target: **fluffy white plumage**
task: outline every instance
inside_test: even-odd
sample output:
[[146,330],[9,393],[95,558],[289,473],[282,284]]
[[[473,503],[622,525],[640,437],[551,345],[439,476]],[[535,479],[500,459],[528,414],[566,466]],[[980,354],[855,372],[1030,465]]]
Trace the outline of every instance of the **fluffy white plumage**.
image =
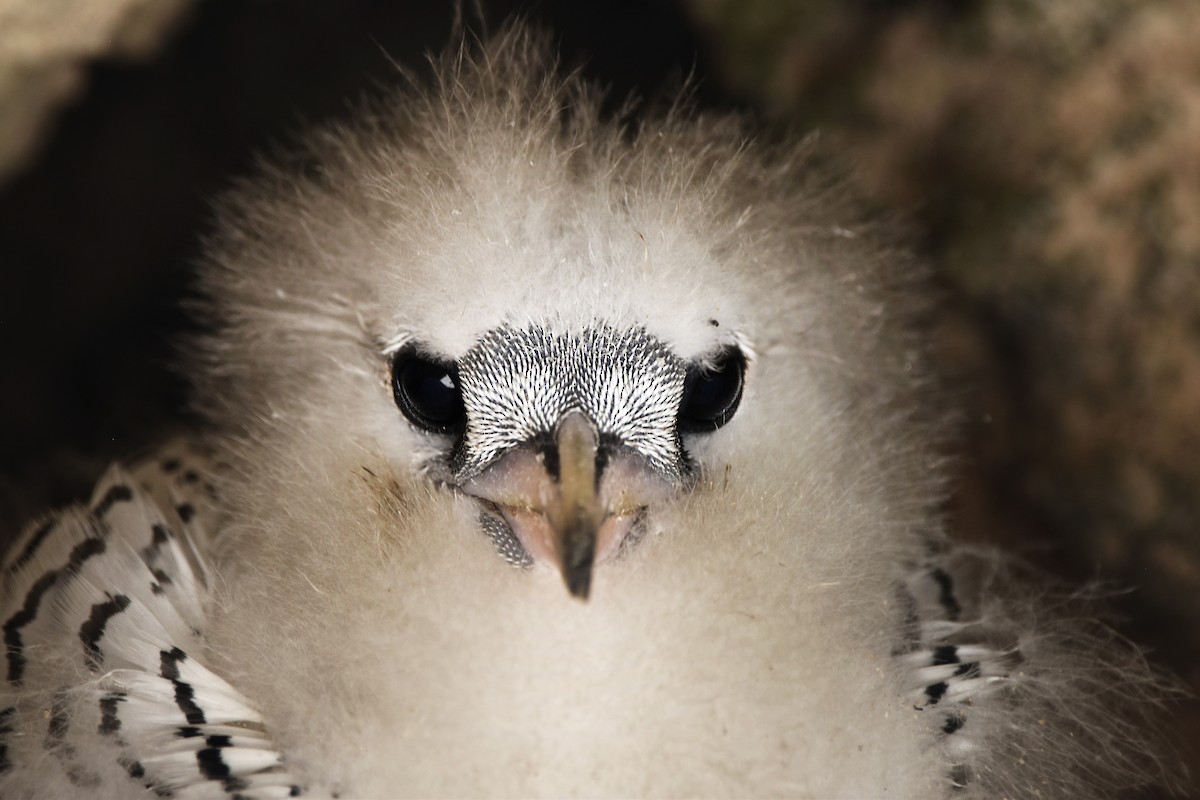
[[[757,144],[742,119],[672,110],[629,128],[601,119],[598,94],[576,78],[558,78],[545,41],[515,28],[466,55],[445,56],[434,83],[365,110],[354,127],[318,131],[303,152],[236,191],[202,273],[216,335],[199,345],[197,404],[209,419],[212,461],[168,453],[106,476],[91,503],[32,526],[7,556],[1,595],[7,662],[0,698],[0,794],[6,797],[94,796],[267,797],[524,796],[1101,797],[1156,777],[1159,761],[1141,726],[1162,690],[1134,651],[1089,622],[1047,608],[995,557],[948,545],[936,513],[943,481],[919,344],[910,325],[919,306],[918,267],[866,225],[803,145]],[[597,457],[593,490],[609,516],[589,527],[601,563],[572,568],[554,502],[513,490],[525,474],[573,476],[573,451]],[[431,434],[398,410],[394,372],[403,353],[460,367],[466,428]],[[741,403],[705,431],[679,433],[675,418],[704,367],[737,370],[746,362]],[[561,432],[572,409],[583,413],[578,442]]]

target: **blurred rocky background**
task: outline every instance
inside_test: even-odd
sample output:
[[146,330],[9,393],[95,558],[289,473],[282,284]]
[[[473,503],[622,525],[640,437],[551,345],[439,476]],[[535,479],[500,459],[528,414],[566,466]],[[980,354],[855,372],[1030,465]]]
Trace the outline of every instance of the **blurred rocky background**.
[[[1200,691],[1200,2],[1185,0],[495,0],[484,4],[493,24],[520,6],[555,29],[569,57],[619,92],[653,90],[685,73],[700,77],[702,102],[742,103],[774,125],[813,130],[856,165],[856,179],[879,208],[908,220],[915,245],[934,266],[942,304],[932,326],[938,363],[965,410],[950,519],[960,537],[1003,544],[1072,581],[1096,579],[1127,589],[1114,597],[1124,631]],[[306,124],[346,114],[353,98],[397,81],[391,58],[412,65],[449,35],[449,3],[425,0],[0,0],[0,386],[0,530],[37,508],[81,493],[104,461],[144,446],[181,419],[186,377],[175,373],[173,344],[190,323],[176,309],[207,226],[211,201],[231,179]],[[1200,714],[1194,702],[1182,704],[1183,746],[1200,765]]]

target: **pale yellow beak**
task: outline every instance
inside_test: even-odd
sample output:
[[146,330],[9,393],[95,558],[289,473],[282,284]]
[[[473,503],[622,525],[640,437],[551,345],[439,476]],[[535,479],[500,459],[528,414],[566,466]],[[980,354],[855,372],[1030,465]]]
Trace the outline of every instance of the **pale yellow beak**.
[[602,468],[599,463],[600,447],[596,427],[584,412],[574,410],[563,416],[554,432],[554,452],[548,453],[520,447],[462,486],[465,492],[493,503],[530,556],[537,562],[552,564],[559,569],[571,595],[586,600],[590,591],[594,565],[614,555],[632,528],[639,514],[650,504],[670,494],[672,482],[652,471],[639,456],[629,453],[606,454]]

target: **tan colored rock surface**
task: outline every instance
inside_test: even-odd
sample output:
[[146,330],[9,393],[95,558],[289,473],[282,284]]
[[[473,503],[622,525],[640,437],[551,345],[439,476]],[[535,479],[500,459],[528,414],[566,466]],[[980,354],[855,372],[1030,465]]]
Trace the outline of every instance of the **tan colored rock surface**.
[[87,61],[101,56],[130,59],[142,58],[152,52],[192,0],[0,0],[0,181],[36,149],[39,138],[57,109],[81,90]]

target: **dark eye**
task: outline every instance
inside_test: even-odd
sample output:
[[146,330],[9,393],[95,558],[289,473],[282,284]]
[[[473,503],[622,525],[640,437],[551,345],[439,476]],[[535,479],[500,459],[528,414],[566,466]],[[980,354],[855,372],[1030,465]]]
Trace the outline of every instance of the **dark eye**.
[[687,371],[678,420],[679,429],[683,432],[700,432],[716,430],[730,420],[736,411],[743,393],[743,381],[746,363],[744,355],[737,349],[731,348],[720,355],[712,369],[697,365],[690,366]]
[[392,366],[392,385],[395,401],[402,412],[412,423],[425,430],[436,433],[454,433],[465,425],[465,410],[455,367],[422,356],[411,350],[403,350],[395,356]]

